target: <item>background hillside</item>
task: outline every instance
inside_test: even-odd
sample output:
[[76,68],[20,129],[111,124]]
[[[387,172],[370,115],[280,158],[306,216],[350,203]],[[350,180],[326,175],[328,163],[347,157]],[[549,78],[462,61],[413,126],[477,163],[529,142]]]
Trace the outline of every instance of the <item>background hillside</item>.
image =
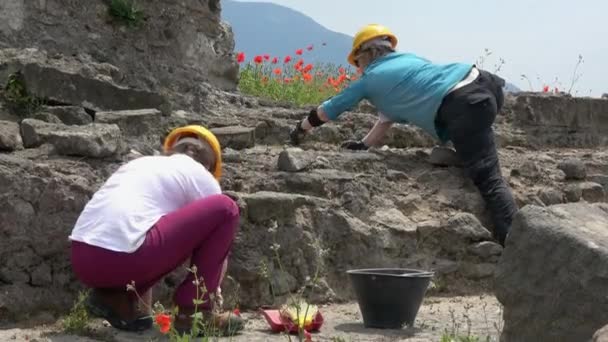
[[[248,60],[255,55],[267,54],[282,58],[288,55],[293,55],[297,49],[304,49],[306,62],[321,63],[330,63],[347,67],[346,56],[351,47],[352,37],[348,35],[329,30],[308,16],[293,9],[272,3],[258,2],[241,2],[230,0],[223,0],[222,5],[222,19],[230,23],[235,35],[235,50],[245,52]],[[513,85],[508,83],[507,91],[520,91]],[[308,52],[306,48],[312,45],[313,49]]]

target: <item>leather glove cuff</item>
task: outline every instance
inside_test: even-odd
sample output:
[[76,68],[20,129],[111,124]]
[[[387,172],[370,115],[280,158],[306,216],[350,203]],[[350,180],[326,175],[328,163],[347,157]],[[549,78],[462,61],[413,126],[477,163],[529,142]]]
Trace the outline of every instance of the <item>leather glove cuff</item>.
[[321,120],[318,116],[317,109],[312,109],[314,110],[311,110],[307,118],[307,119],[311,126],[316,127],[318,127],[324,124],[326,122],[321,121]]

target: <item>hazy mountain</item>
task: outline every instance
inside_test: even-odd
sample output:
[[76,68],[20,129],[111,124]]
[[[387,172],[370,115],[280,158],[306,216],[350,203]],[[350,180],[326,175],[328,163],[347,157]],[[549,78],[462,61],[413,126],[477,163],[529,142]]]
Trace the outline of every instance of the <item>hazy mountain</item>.
[[[303,59],[307,62],[319,63],[317,62],[330,63],[347,66],[346,57],[352,45],[352,36],[332,31],[324,27],[308,16],[293,9],[272,3],[258,2],[241,2],[230,0],[222,0],[222,19],[230,23],[235,35],[235,51],[244,52],[247,60],[253,59],[255,55],[262,55],[266,54],[281,59],[288,55],[294,57],[297,49],[304,49]],[[520,91],[517,87],[511,84],[507,84],[506,91]],[[310,45],[314,46],[310,52],[306,48]]]
[[[326,29],[311,18],[299,12],[289,8],[271,3],[253,2],[240,2],[227,0],[222,2],[222,18],[232,26],[235,36],[236,44],[235,51],[244,51],[248,60],[257,55],[269,54],[273,56],[277,56],[281,59],[288,55],[294,56],[297,49],[304,49],[304,57],[306,61],[315,62],[322,62],[347,65],[346,57],[352,44],[352,37]],[[314,46],[311,52],[306,49],[310,45]]]

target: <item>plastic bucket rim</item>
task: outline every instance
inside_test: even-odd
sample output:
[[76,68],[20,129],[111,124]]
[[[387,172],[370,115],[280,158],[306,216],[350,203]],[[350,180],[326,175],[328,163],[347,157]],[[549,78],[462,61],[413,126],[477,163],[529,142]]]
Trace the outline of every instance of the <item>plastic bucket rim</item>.
[[[404,268],[364,268],[362,269],[355,269],[347,270],[346,273],[350,275],[368,275],[377,276],[394,277],[398,278],[407,277],[430,278],[434,277],[435,273],[434,271],[426,271],[418,269]],[[389,270],[402,271],[404,274],[399,274],[381,273],[377,271]],[[412,273],[405,273],[410,272]]]

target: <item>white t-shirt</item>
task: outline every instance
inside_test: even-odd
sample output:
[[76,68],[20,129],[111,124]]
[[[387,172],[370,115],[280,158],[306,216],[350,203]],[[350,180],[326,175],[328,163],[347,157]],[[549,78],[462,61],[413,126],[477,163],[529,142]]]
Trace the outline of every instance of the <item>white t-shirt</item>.
[[215,194],[220,194],[221,190],[218,182],[208,170],[189,156],[182,154],[177,154],[170,156],[148,156],[135,159],[120,167],[101,187],[87,204],[77,221],[69,239],[120,252],[134,252],[141,246],[149,229],[163,216],[178,209],[195,200]]

